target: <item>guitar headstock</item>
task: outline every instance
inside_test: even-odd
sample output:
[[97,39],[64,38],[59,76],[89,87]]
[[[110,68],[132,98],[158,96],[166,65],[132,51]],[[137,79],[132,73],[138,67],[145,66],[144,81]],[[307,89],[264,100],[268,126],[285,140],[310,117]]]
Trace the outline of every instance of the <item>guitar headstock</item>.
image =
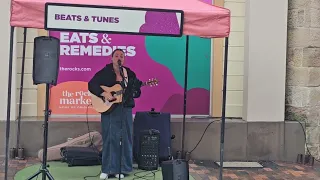
[[155,78],[151,78],[153,79],[150,79],[143,84],[147,85],[151,87],[154,86],[158,86],[159,81]]

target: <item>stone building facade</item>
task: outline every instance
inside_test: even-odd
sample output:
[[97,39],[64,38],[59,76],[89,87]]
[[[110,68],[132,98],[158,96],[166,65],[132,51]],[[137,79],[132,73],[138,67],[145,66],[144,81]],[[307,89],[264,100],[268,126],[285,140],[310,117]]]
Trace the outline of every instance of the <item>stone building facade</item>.
[[286,120],[299,121],[306,125],[307,143],[311,153],[314,157],[319,158],[320,142],[320,17],[320,0],[289,0],[288,23],[287,60],[286,104]]

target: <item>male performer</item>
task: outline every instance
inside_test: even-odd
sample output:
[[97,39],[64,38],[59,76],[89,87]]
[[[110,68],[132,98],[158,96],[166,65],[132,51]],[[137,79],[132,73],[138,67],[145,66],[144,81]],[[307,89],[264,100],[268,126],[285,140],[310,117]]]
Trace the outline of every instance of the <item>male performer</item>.
[[[132,144],[133,125],[132,110],[135,105],[134,98],[140,97],[141,92],[140,88],[141,82],[136,77],[135,73],[127,67],[122,66],[125,61],[125,55],[124,51],[120,49],[115,49],[112,54],[112,63],[108,64],[94,75],[94,77],[88,82],[88,88],[91,93],[108,101],[112,101],[113,97],[110,92],[104,92],[100,86],[103,85],[109,87],[111,87],[117,83],[122,83],[123,81],[122,74],[125,78],[125,88],[123,108],[122,109],[122,104],[115,104],[115,107],[110,111],[101,113],[101,119],[103,143],[102,158],[102,172],[99,179],[108,179],[109,175],[114,175],[118,178],[124,178],[124,174],[129,174],[132,170],[133,159]],[[120,142],[121,122],[122,124],[122,149],[121,174],[119,175]],[[120,72],[120,67],[123,71],[123,73]]]

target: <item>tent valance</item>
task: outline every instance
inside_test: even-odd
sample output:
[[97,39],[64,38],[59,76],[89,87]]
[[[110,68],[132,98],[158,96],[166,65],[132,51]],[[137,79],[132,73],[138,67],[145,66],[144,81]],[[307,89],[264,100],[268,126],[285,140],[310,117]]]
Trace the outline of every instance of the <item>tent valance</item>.
[[133,7],[138,8],[146,8],[169,9],[181,10],[184,11],[183,34],[186,35],[191,35],[209,38],[219,38],[228,37],[230,32],[230,10],[224,8],[211,5],[198,0],[173,0],[175,1],[167,0],[156,1],[140,0],[109,0],[105,1],[97,0],[50,0],[52,1],[44,0],[12,0],[10,25],[16,27],[22,27],[44,29],[45,13],[45,5],[47,2],[58,3],[79,4],[83,4],[105,6]]

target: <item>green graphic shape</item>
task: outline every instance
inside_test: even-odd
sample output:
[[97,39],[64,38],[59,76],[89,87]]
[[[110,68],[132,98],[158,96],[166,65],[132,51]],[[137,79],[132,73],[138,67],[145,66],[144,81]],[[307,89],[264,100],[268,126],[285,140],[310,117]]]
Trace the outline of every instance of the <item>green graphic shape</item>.
[[[150,57],[155,61],[165,66],[170,69],[179,85],[184,88],[185,59],[186,49],[186,35],[180,38],[174,37],[166,37],[146,36],[145,41],[147,51]],[[188,90],[194,88],[203,88],[209,91],[210,90],[210,86],[211,48],[211,40],[209,39],[201,38],[193,36],[189,36],[189,52],[188,75]]]

